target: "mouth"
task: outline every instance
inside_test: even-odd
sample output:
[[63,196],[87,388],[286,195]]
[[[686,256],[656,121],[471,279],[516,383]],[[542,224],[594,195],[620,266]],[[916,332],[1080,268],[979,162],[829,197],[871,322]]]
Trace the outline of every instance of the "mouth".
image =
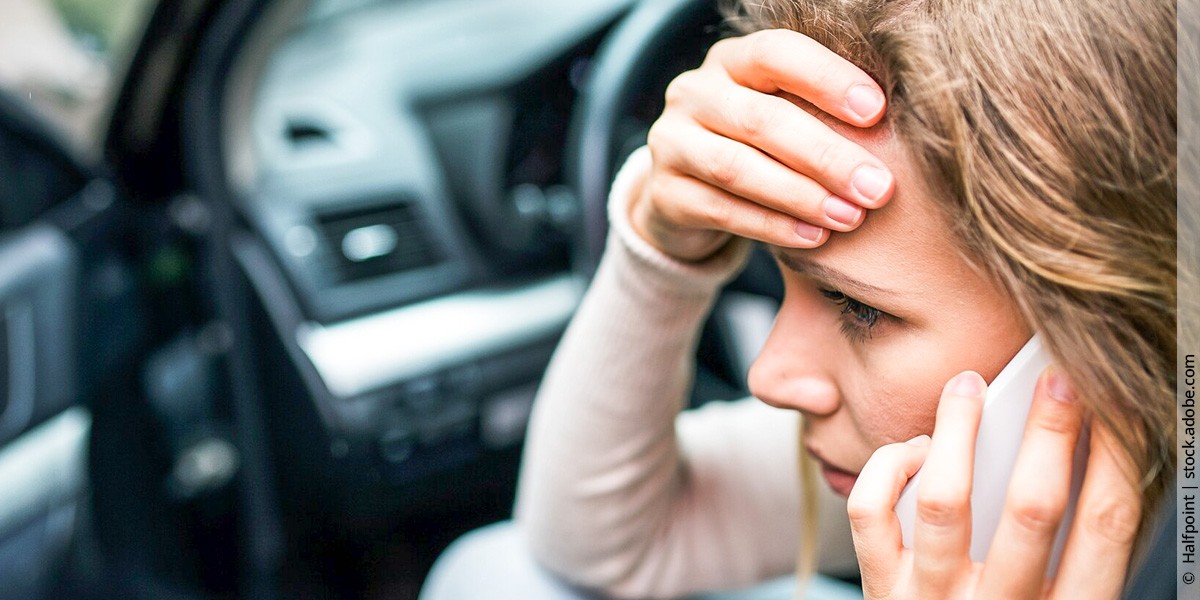
[[847,471],[835,466],[810,447],[804,446],[807,451],[820,465],[822,476],[833,491],[843,497],[848,497],[856,482],[859,474]]

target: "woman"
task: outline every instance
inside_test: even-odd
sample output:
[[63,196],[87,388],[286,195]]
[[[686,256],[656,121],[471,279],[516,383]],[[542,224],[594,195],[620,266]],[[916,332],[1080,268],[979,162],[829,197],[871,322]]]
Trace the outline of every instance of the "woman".
[[[518,519],[539,562],[573,582],[620,596],[674,596],[747,584],[792,570],[797,551],[817,552],[823,569],[844,568],[848,555],[835,553],[837,530],[800,542],[799,515],[813,508],[811,481],[798,481],[796,447],[817,461],[829,489],[848,499],[849,522],[866,597],[1117,597],[1129,562],[1171,483],[1175,341],[1175,109],[1174,6],[1171,2],[1003,0],[766,0],[741,11],[740,23],[764,31],[715,45],[703,66],[676,79],[646,149],[633,155],[614,184],[606,257],[547,374],[535,408],[518,501]],[[749,374],[751,392],[774,409],[748,402],[713,406],[676,417],[687,391],[698,330],[721,284],[739,269],[749,239],[768,243],[779,263],[787,292],[768,342]],[[1036,331],[1056,361],[1040,381],[1000,527],[986,562],[973,564],[967,555],[972,454],[985,386]],[[1091,452],[1076,519],[1056,578],[1043,579],[1055,530],[1066,508],[1072,452],[1086,421],[1090,422]],[[921,467],[916,547],[903,549],[893,508],[906,480]]]

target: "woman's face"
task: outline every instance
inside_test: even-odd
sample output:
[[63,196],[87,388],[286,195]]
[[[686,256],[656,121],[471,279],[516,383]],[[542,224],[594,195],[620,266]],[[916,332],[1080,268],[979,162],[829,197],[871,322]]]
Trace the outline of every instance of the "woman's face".
[[1011,298],[974,269],[957,251],[947,225],[916,166],[886,128],[864,131],[829,123],[842,134],[865,147],[890,166],[897,181],[896,193],[887,207],[871,212],[862,226],[852,233],[837,233],[822,247],[810,250],[774,248],[787,292],[766,345],[750,370],[749,383],[753,395],[773,406],[796,409],[804,413],[804,445],[820,462],[826,479],[839,494],[847,495],[864,464],[878,446],[932,432],[935,412],[942,387],[954,375],[969,368],[991,381],[1031,335]]

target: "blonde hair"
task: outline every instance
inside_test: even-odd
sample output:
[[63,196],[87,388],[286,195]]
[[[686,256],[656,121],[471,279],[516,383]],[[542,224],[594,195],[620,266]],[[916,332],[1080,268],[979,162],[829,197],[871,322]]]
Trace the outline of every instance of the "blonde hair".
[[[933,186],[964,255],[1012,295],[1022,313],[1075,384],[1079,401],[1112,433],[1127,455],[1130,479],[1139,486],[1147,509],[1152,509],[1168,490],[1175,470],[1173,397],[1176,354],[1176,102],[1175,3],[1168,0],[751,0],[734,7],[731,20],[742,31],[782,27],[808,35],[864,69],[879,82],[889,101],[883,126],[892,127]],[[1143,526],[1155,511],[1145,510]]]
[[823,485],[819,478],[819,468],[815,460],[803,446],[803,419],[799,419],[797,445],[799,472],[799,488],[801,503],[798,553],[796,559],[796,572],[798,583],[795,598],[805,598],[807,580],[816,572],[818,560],[818,545],[819,537],[818,524],[821,518],[820,509],[820,502],[817,485]]

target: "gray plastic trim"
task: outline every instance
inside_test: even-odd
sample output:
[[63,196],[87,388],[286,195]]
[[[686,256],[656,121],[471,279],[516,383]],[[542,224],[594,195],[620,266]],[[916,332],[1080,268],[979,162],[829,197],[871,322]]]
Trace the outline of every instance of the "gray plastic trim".
[[0,539],[39,515],[47,513],[78,498],[87,487],[87,451],[91,425],[91,414],[83,407],[74,407],[63,412],[12,441],[0,450],[0,480],[3,484],[3,491],[0,495]]
[[326,326],[311,322],[301,323],[296,332],[297,343],[313,364],[329,390],[337,396],[348,397],[379,389],[414,376],[433,372],[483,356],[497,353],[554,334],[562,329],[572,316],[583,294],[584,282],[574,275],[563,275],[523,287],[470,291]]
[[65,408],[74,400],[75,390],[75,290],[78,273],[78,253],[73,243],[62,231],[48,225],[35,225],[0,236],[0,307],[9,329],[10,376],[7,405],[0,417],[0,443],[7,441],[41,417],[54,414]]
[[8,335],[7,339],[0,342],[8,344],[8,378],[7,401],[0,415],[0,440],[4,440],[27,425],[31,421],[35,408],[36,376],[34,359],[37,347],[33,309],[28,301],[9,303],[4,309],[2,316],[6,322]]

